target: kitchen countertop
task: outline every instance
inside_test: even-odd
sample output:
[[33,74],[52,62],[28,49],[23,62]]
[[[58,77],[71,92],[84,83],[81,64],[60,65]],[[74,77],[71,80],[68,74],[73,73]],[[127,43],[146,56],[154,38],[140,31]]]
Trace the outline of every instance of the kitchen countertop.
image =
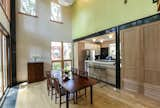
[[85,63],[93,65],[93,67],[97,66],[95,67],[99,66],[98,67],[100,66],[102,68],[115,68],[115,62],[113,61],[109,62],[111,61],[106,62],[108,61],[105,61],[101,60],[103,61],[99,60],[85,60]]
[[94,63],[105,64],[110,65],[115,65],[115,61],[110,61],[98,60],[85,60],[85,62],[92,63]]

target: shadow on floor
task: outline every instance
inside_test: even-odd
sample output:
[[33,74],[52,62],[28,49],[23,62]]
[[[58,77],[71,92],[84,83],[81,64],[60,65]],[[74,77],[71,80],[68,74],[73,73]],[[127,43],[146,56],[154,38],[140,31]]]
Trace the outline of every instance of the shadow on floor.
[[19,87],[20,86],[17,86],[10,88],[8,93],[5,99],[3,105],[2,103],[2,108],[15,108],[16,104],[17,95]]

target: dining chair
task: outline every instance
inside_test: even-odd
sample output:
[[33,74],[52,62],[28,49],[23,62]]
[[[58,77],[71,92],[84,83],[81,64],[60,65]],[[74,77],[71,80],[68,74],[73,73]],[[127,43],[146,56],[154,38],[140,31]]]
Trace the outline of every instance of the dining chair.
[[[81,90],[79,90],[79,91],[75,93],[75,100],[77,104],[77,99],[81,97],[82,96],[84,95],[87,96],[87,88],[84,88],[85,91],[84,92],[86,93],[82,94],[81,95]],[[84,78],[88,78],[88,72],[87,71],[77,70],[78,72],[77,71],[78,74],[77,75]],[[78,92],[80,96],[80,97],[79,97],[78,96]]]
[[55,92],[55,103],[57,103],[58,94],[60,99],[59,102],[60,108],[61,108],[62,101],[60,100],[62,100],[62,96],[65,96],[66,95],[66,91],[63,89],[64,88],[60,86],[59,81],[57,78],[54,78],[54,82]]
[[53,92],[55,87],[54,87],[52,78],[51,77],[51,72],[49,71],[46,72],[47,80],[47,85],[48,97],[51,93],[51,101],[53,98],[54,93]]
[[87,71],[79,70],[79,76],[81,77],[88,78],[89,75]]
[[[79,70],[79,76],[84,78],[88,79],[88,75],[89,76],[87,71]],[[85,88],[85,96],[87,96],[87,88]]]
[[71,71],[73,75],[78,75],[78,69],[73,67],[71,67]]

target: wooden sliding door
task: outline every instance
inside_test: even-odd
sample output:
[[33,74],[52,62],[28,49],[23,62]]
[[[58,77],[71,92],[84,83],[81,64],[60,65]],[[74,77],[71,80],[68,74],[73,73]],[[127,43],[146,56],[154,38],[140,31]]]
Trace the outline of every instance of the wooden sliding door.
[[121,35],[122,55],[122,86],[123,88],[134,92],[138,92],[142,90],[140,89],[143,89],[143,85],[141,81],[142,79],[143,81],[143,75],[142,77],[143,72],[142,67],[143,67],[142,62],[142,50],[141,39],[141,35],[140,28],[139,27],[136,27],[121,31]]
[[144,69],[145,73],[144,80],[144,91],[145,95],[146,95],[153,98],[160,100],[160,22],[155,22],[157,23],[154,23],[142,26],[142,30],[144,43]]
[[135,92],[142,93],[145,95],[155,99],[160,100],[160,21],[159,21],[157,22],[156,22],[137,27],[131,28],[124,30],[121,31],[122,57],[122,68],[121,66],[122,72],[122,78],[121,76],[122,82],[122,88],[125,89]]

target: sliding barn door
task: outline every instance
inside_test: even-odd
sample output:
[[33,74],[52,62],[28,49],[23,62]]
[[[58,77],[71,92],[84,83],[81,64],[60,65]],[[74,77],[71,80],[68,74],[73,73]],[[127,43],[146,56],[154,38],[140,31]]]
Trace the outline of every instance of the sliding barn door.
[[158,100],[160,100],[160,22],[156,22],[156,23],[149,24],[144,26],[142,26],[142,30],[144,41],[144,69],[145,73],[144,86],[144,91],[145,95],[149,96],[150,97],[154,98]]
[[142,55],[142,45],[141,41],[142,39],[140,29],[139,27],[135,27],[133,28],[132,28],[124,30],[121,31],[121,43],[122,63],[122,68],[121,66],[122,72],[121,76],[122,82],[122,88],[128,90],[135,92],[138,92],[143,91],[143,86],[142,82],[143,78],[143,64],[142,60],[143,60],[141,53]]

